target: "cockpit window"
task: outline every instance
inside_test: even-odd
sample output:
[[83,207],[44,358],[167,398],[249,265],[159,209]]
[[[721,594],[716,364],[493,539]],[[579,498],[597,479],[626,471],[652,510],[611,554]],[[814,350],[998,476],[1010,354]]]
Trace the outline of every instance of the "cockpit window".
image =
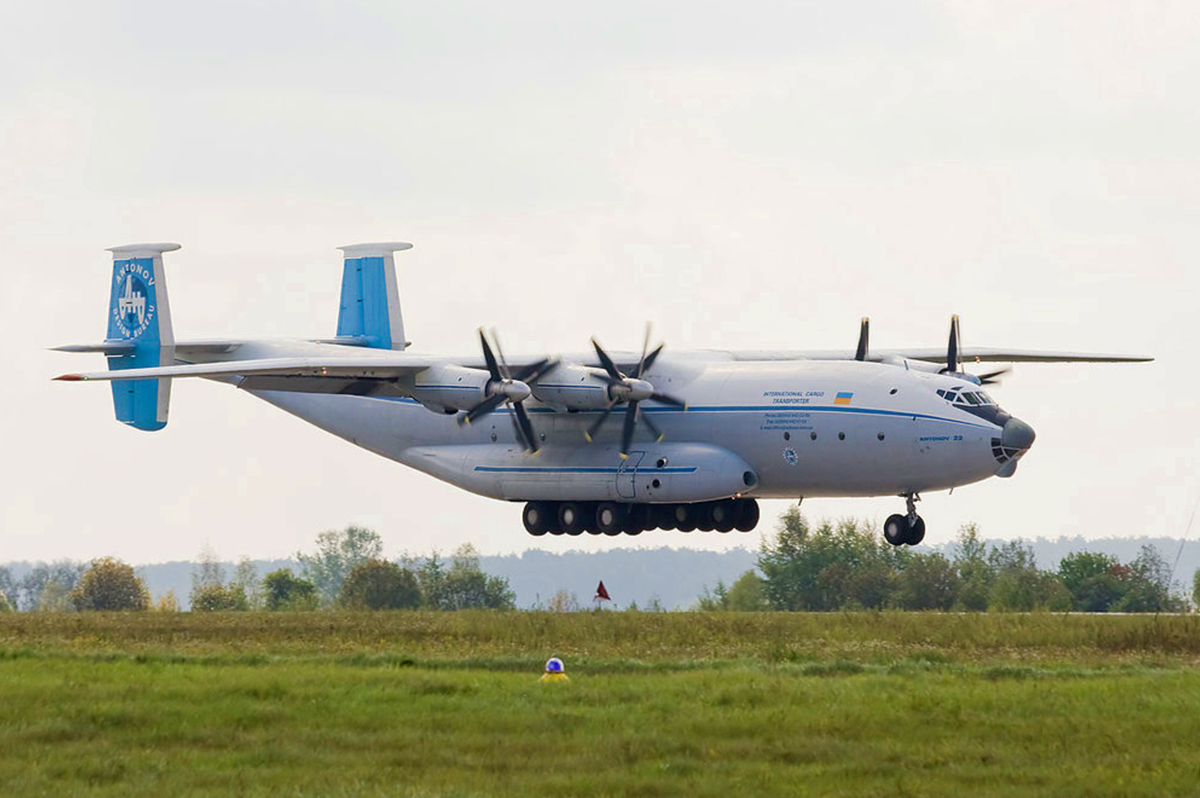
[[964,392],[963,396],[969,404],[974,405],[979,405],[983,403],[981,399],[973,392]]

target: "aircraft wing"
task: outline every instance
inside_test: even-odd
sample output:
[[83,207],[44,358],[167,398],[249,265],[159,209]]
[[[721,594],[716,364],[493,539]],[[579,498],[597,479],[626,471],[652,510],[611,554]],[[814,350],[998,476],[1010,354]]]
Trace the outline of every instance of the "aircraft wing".
[[[1135,355],[976,347],[963,347],[960,356],[963,362],[1003,362],[1084,363],[1149,362],[1153,357]],[[739,350],[730,352],[734,360],[744,361],[815,360],[854,360],[855,350],[811,350],[771,351]],[[912,349],[872,350],[866,359],[871,361],[898,360],[908,359],[939,363],[947,363],[947,352],[945,348],[916,348]]]
[[386,356],[362,357],[289,357],[116,370],[85,373],[68,373],[53,379],[65,381],[101,381],[196,377],[211,378],[228,378],[243,377],[247,379],[274,378],[281,387],[284,379],[302,379],[309,385],[321,380],[339,381],[356,380],[393,380],[414,374],[439,363],[446,363],[444,359],[394,353]]

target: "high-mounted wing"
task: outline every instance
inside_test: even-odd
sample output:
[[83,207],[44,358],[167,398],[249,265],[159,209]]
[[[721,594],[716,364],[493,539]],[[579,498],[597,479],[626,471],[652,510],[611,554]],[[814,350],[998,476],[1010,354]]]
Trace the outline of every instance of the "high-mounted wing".
[[[979,347],[962,347],[961,352],[962,362],[991,362],[1096,363],[1149,362],[1154,358],[1139,355],[1037,350]],[[734,360],[741,361],[839,360],[856,360],[856,350],[838,350],[734,350],[729,353]],[[909,349],[872,349],[866,357],[866,361],[918,360],[936,363],[948,363],[947,351],[943,348],[913,348]]]

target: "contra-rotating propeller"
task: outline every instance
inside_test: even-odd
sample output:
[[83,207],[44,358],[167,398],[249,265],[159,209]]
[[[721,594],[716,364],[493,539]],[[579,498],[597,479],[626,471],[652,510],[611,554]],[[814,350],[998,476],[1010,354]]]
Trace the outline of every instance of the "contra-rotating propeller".
[[998,370],[979,375],[974,375],[961,371],[961,340],[959,315],[952,315],[947,351],[946,364],[938,373],[963,375],[976,381],[981,385],[998,384],[1000,376],[1010,371],[1010,366]]
[[497,336],[493,333],[500,358],[499,363],[482,328],[478,333],[490,378],[485,390],[487,397],[458,419],[460,424],[469,424],[473,421],[492,412],[502,404],[508,403],[519,436],[529,452],[535,453],[539,450],[538,440],[527,412],[522,403],[532,394],[528,383],[535,381],[553,361],[545,359],[515,371],[509,369]]
[[617,405],[624,403],[626,407],[619,454],[622,459],[627,458],[638,420],[644,422],[659,441],[663,438],[663,434],[652,421],[641,413],[640,403],[646,399],[687,409],[686,403],[679,399],[657,391],[652,384],[642,378],[651,368],[666,344],[661,344],[647,355],[651,326],[647,324],[641,357],[632,374],[627,376],[619,370],[614,362],[593,337],[592,342],[601,364],[606,372],[605,376],[595,375],[596,379],[603,379],[608,385],[607,392],[609,404],[597,420],[585,432],[585,438],[590,442]]

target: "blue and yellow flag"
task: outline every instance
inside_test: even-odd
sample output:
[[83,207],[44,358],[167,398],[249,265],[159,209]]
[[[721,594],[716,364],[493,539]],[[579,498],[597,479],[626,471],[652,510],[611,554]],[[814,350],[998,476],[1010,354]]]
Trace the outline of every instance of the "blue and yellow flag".
[[853,396],[853,392],[837,392],[834,402],[835,405],[850,405]]

